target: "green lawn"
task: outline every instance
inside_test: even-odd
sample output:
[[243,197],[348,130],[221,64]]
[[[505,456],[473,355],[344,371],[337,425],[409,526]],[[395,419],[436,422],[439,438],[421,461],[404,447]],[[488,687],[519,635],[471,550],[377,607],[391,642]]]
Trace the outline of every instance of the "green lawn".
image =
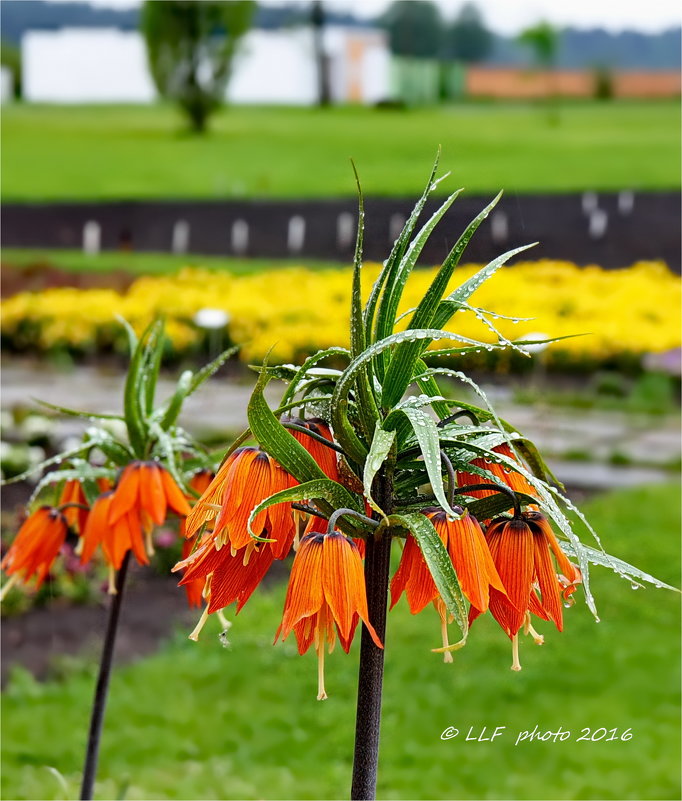
[[326,110],[291,108],[232,108],[219,113],[207,138],[197,138],[181,133],[181,121],[172,107],[73,107],[14,105],[2,109],[2,195],[4,200],[51,200],[162,197],[191,198],[349,196],[356,192],[348,158],[355,158],[367,194],[413,196],[420,191],[438,145],[443,145],[443,167],[453,172],[452,184],[464,185],[470,192],[492,193],[502,188],[513,192],[676,188],[680,186],[679,106],[678,102],[566,103],[561,107],[559,124],[549,124],[544,107],[535,105],[472,104],[401,111],[349,107]]
[[244,258],[185,254],[134,252],[104,252],[94,255],[85,253],[81,250],[13,248],[1,248],[0,257],[3,266],[20,270],[47,266],[67,272],[105,273],[120,270],[138,275],[157,275],[176,272],[185,266],[194,266],[214,270],[222,270],[238,275],[242,275],[289,266],[305,267],[309,269],[321,269],[327,267],[339,267],[338,263],[297,259],[248,259]]
[[[581,601],[568,613],[563,635],[544,624],[545,646],[522,643],[523,672],[510,672],[510,643],[489,618],[476,622],[466,649],[455,656],[455,665],[445,665],[428,650],[439,642],[434,610],[411,617],[402,601],[389,617],[379,799],[679,799],[679,597],[672,592],[652,589],[633,592],[628,583],[600,568],[591,575],[602,621],[597,625]],[[340,651],[327,659],[328,702],[315,702],[315,655],[299,657],[292,642],[270,647],[281,612],[284,587],[257,594],[235,622],[230,650],[217,644],[217,622],[212,620],[198,646],[179,636],[155,656],[119,670],[112,683],[107,728],[103,746],[98,797],[137,799],[330,799],[347,797],[351,762],[358,643],[348,658]],[[21,799],[65,797],[57,778],[47,767],[56,768],[67,780],[70,796],[75,799],[93,679],[86,669],[44,686],[19,673],[4,696],[2,796]],[[589,504],[589,515],[612,550],[669,581],[679,582],[679,487],[673,485],[602,496]],[[508,727],[495,742],[441,740],[440,734],[451,725],[463,731]],[[542,731],[570,730],[568,741],[514,744],[518,732],[538,725]],[[576,741],[584,727],[632,732],[630,741]]]

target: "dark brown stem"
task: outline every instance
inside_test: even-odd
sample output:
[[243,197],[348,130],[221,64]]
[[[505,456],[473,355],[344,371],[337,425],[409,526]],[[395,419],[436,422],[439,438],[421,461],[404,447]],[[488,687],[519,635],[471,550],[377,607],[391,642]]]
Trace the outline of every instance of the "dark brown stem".
[[[352,801],[370,801],[375,798],[379,750],[384,654],[384,650],[375,645],[367,629],[363,625],[361,643],[354,757],[351,797]],[[390,528],[379,534],[369,534],[366,541],[365,572],[369,619],[381,641],[385,644],[386,621],[391,538]],[[381,472],[376,481],[376,498],[381,508],[389,515],[392,511],[392,480]]]
[[90,724],[80,797],[82,801],[89,801],[93,798],[93,794],[99,754],[99,750],[113,657],[119,618],[130,555],[128,550],[123,559],[116,580],[116,594],[111,597],[111,601],[107,626],[103,644],[98,677],[92,707]]

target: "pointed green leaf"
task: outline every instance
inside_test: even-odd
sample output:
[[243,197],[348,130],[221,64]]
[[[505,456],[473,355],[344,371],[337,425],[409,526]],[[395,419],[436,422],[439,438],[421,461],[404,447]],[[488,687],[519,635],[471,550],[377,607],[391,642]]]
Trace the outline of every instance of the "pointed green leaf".
[[288,472],[301,482],[327,478],[312,456],[279,422],[265,400],[264,390],[271,378],[263,371],[259,376],[248,405],[247,414],[250,430],[261,446]]
[[134,330],[128,321],[120,315],[116,315],[116,319],[123,327],[127,335],[129,350],[129,356],[132,357],[137,347],[138,339]]
[[392,412],[386,419],[383,427],[388,430],[395,426],[397,415],[405,415],[412,425],[421,452],[423,457],[426,470],[434,493],[440,506],[452,517],[458,517],[450,506],[445,494],[442,475],[441,447],[438,429],[432,417],[424,410],[408,406]]
[[182,408],[183,402],[190,392],[195,377],[191,370],[187,370],[182,373],[177,383],[175,391],[169,401],[165,412],[160,422],[160,427],[166,431],[175,424]]
[[[486,520],[491,519],[509,510],[512,506],[509,496],[505,492],[500,492],[495,495],[479,499],[475,499],[470,496],[464,496],[460,495],[456,496],[456,502],[466,507],[469,513],[479,520]],[[521,504],[524,506],[531,504],[537,504],[537,498],[521,493],[515,493]]]
[[400,515],[393,515],[388,518],[389,523],[393,522],[407,528],[415,538],[423,555],[441,597],[449,613],[453,615],[463,635],[462,646],[468,637],[468,618],[465,600],[451,560],[439,536],[430,520],[421,513],[408,513]]
[[299,501],[324,500],[331,504],[335,508],[352,508],[364,515],[364,509],[360,497],[349,492],[345,487],[329,478],[312,480],[275,493],[262,501],[251,511],[248,521],[248,529],[251,536],[256,536],[251,527],[253,522],[258,514],[266,509],[279,503]]
[[112,414],[96,413],[78,410],[58,405],[36,398],[31,397],[31,400],[40,405],[62,414],[92,420],[123,420],[123,416]]
[[290,379],[289,385],[282,398],[282,404],[286,404],[293,400],[299,384],[305,377],[310,370],[321,361],[331,356],[349,356],[350,352],[348,349],[339,347],[330,347],[319,351],[307,358]]
[[226,349],[214,359],[198,371],[194,376],[186,396],[187,397],[197,390],[206,380],[215,374],[226,361],[238,351],[239,347],[238,345]]
[[394,244],[390,254],[371,291],[364,313],[367,336],[369,341],[376,341],[377,337],[371,335],[374,328],[374,317],[377,304],[386,284],[390,285],[392,277],[400,262],[407,248],[418,220],[430,194],[438,183],[434,181],[439,162],[441,150],[439,146],[430,175],[422,195],[413,209],[403,229]]
[[377,312],[376,338],[381,340],[393,332],[398,309],[406,282],[414,267],[423,248],[435,227],[454,202],[463,189],[459,189],[445,200],[438,209],[425,224],[411,243],[404,256],[401,260],[395,273],[387,283],[386,288]]
[[460,303],[465,302],[478,288],[511,258],[518,253],[525,251],[539,243],[535,242],[506,252],[495,259],[485,266],[473,276],[466,281],[445,299],[439,305],[432,322],[433,327],[443,327],[459,307]]
[[129,439],[135,455],[139,458],[144,458],[144,453],[147,435],[142,404],[142,387],[144,379],[144,375],[146,348],[146,343],[154,330],[158,325],[158,321],[154,320],[145,330],[138,342],[129,365],[124,390],[124,417],[128,431]]
[[[428,375],[423,378],[417,379],[417,383],[421,391],[431,397],[443,395],[441,390],[434,376]],[[448,417],[450,413],[450,408],[447,402],[441,401],[435,401],[432,407],[441,420]],[[416,370],[421,373],[425,373],[429,367],[421,360],[418,360],[416,364]]]
[[561,541],[560,546],[569,556],[580,557],[579,551],[583,552],[584,557],[593,564],[606,567],[612,570],[618,575],[636,585],[642,586],[639,582],[644,581],[657,587],[672,590],[679,593],[679,589],[664,582],[639,569],[620,559],[583,544],[568,543]]
[[[431,285],[416,309],[409,328],[414,329],[433,327],[441,327],[443,323],[434,324],[434,317],[454,271],[468,243],[479,226],[502,196],[502,191],[495,198],[469,225],[447,256]],[[407,341],[398,346],[390,362],[384,381],[385,385],[395,387],[390,398],[385,396],[382,401],[387,406],[391,406],[400,392],[401,385],[407,388],[420,355],[428,346],[428,342],[416,341]]]
[[144,381],[144,410],[146,416],[150,415],[154,408],[155,393],[165,345],[165,322],[161,317],[152,331],[147,344],[147,351],[145,359],[145,367],[143,375]]
[[386,431],[377,425],[367,458],[365,462],[363,473],[363,483],[365,496],[370,506],[383,517],[386,517],[385,513],[378,505],[373,498],[371,492],[373,480],[381,468],[389,454],[396,438],[396,434],[395,430]]

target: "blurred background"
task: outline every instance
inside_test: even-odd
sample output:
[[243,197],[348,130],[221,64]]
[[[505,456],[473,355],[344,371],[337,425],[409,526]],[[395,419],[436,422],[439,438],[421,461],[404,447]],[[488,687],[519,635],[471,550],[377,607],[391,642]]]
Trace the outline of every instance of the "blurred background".
[[[0,468],[9,479],[81,438],[81,421],[43,412],[33,398],[96,412],[119,412],[127,347],[117,314],[140,329],[159,312],[166,314],[169,338],[160,393],[171,392],[171,378],[236,343],[241,350],[187,406],[182,423],[211,447],[225,447],[244,426],[254,364],[274,345],[273,358],[298,363],[317,348],[346,344],[351,262],[356,230],[355,160],[366,198],[366,291],[421,191],[439,146],[442,172],[451,173],[434,194],[466,188],[434,233],[404,301],[411,308],[464,227],[502,188],[505,195],[467,248],[456,282],[507,249],[537,241],[474,296],[478,306],[531,320],[520,324],[498,321],[506,337],[533,339],[576,335],[522,357],[483,352],[456,363],[481,383],[502,416],[535,441],[613,553],[679,586],[680,432],[680,17],[678,4],[480,0],[315,2],[179,2],[2,0],[1,13],[2,377]],[[634,592],[628,583],[597,567],[592,582],[602,621],[597,626],[579,598],[561,635],[546,628],[543,649],[524,647],[522,674],[510,674],[508,641],[491,620],[477,621],[467,648],[446,666],[429,649],[438,644],[437,615],[412,617],[400,602],[389,619],[379,798],[679,799],[679,603],[663,589]],[[314,657],[298,657],[293,644],[270,646],[281,613],[286,573],[272,575],[236,620],[226,648],[212,619],[198,645],[185,640],[196,616],[168,574],[181,549],[176,530],[162,529],[154,569],[137,570],[126,600],[101,763],[100,798],[346,798],[352,757],[357,649],[328,660],[329,702],[314,702]],[[97,655],[105,614],[104,570],[82,573],[70,542],[40,593],[12,591],[3,610],[3,794],[9,798],[75,798]],[[12,539],[34,484],[29,479],[3,488],[2,550]],[[495,743],[439,739],[447,727],[508,727]],[[514,744],[516,733],[535,727],[572,730],[570,741]],[[457,317],[460,333],[496,340],[473,315]],[[618,731],[613,739],[576,742],[585,727]]]

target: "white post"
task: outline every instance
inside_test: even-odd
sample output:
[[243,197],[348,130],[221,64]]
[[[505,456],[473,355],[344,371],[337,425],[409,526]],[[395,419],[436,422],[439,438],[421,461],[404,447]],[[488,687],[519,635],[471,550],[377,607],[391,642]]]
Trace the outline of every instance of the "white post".
[[83,252],[89,255],[95,255],[99,254],[101,247],[101,225],[97,222],[92,220],[85,223],[83,230],[83,235],[82,244]]
[[296,215],[289,220],[287,242],[287,246],[290,253],[299,253],[303,247],[305,239],[305,220],[303,217]]
[[354,217],[350,212],[343,212],[338,216],[337,223],[337,246],[339,250],[343,250],[349,247],[353,242],[355,230]]
[[249,236],[249,227],[246,221],[239,219],[232,224],[231,235],[231,245],[233,252],[240,255],[246,252],[248,248]]
[[493,241],[497,244],[506,242],[508,238],[508,219],[506,213],[500,210],[493,211],[491,218],[491,233]]
[[181,254],[187,253],[189,244],[190,226],[187,221],[180,219],[174,225],[172,235],[172,253]]

